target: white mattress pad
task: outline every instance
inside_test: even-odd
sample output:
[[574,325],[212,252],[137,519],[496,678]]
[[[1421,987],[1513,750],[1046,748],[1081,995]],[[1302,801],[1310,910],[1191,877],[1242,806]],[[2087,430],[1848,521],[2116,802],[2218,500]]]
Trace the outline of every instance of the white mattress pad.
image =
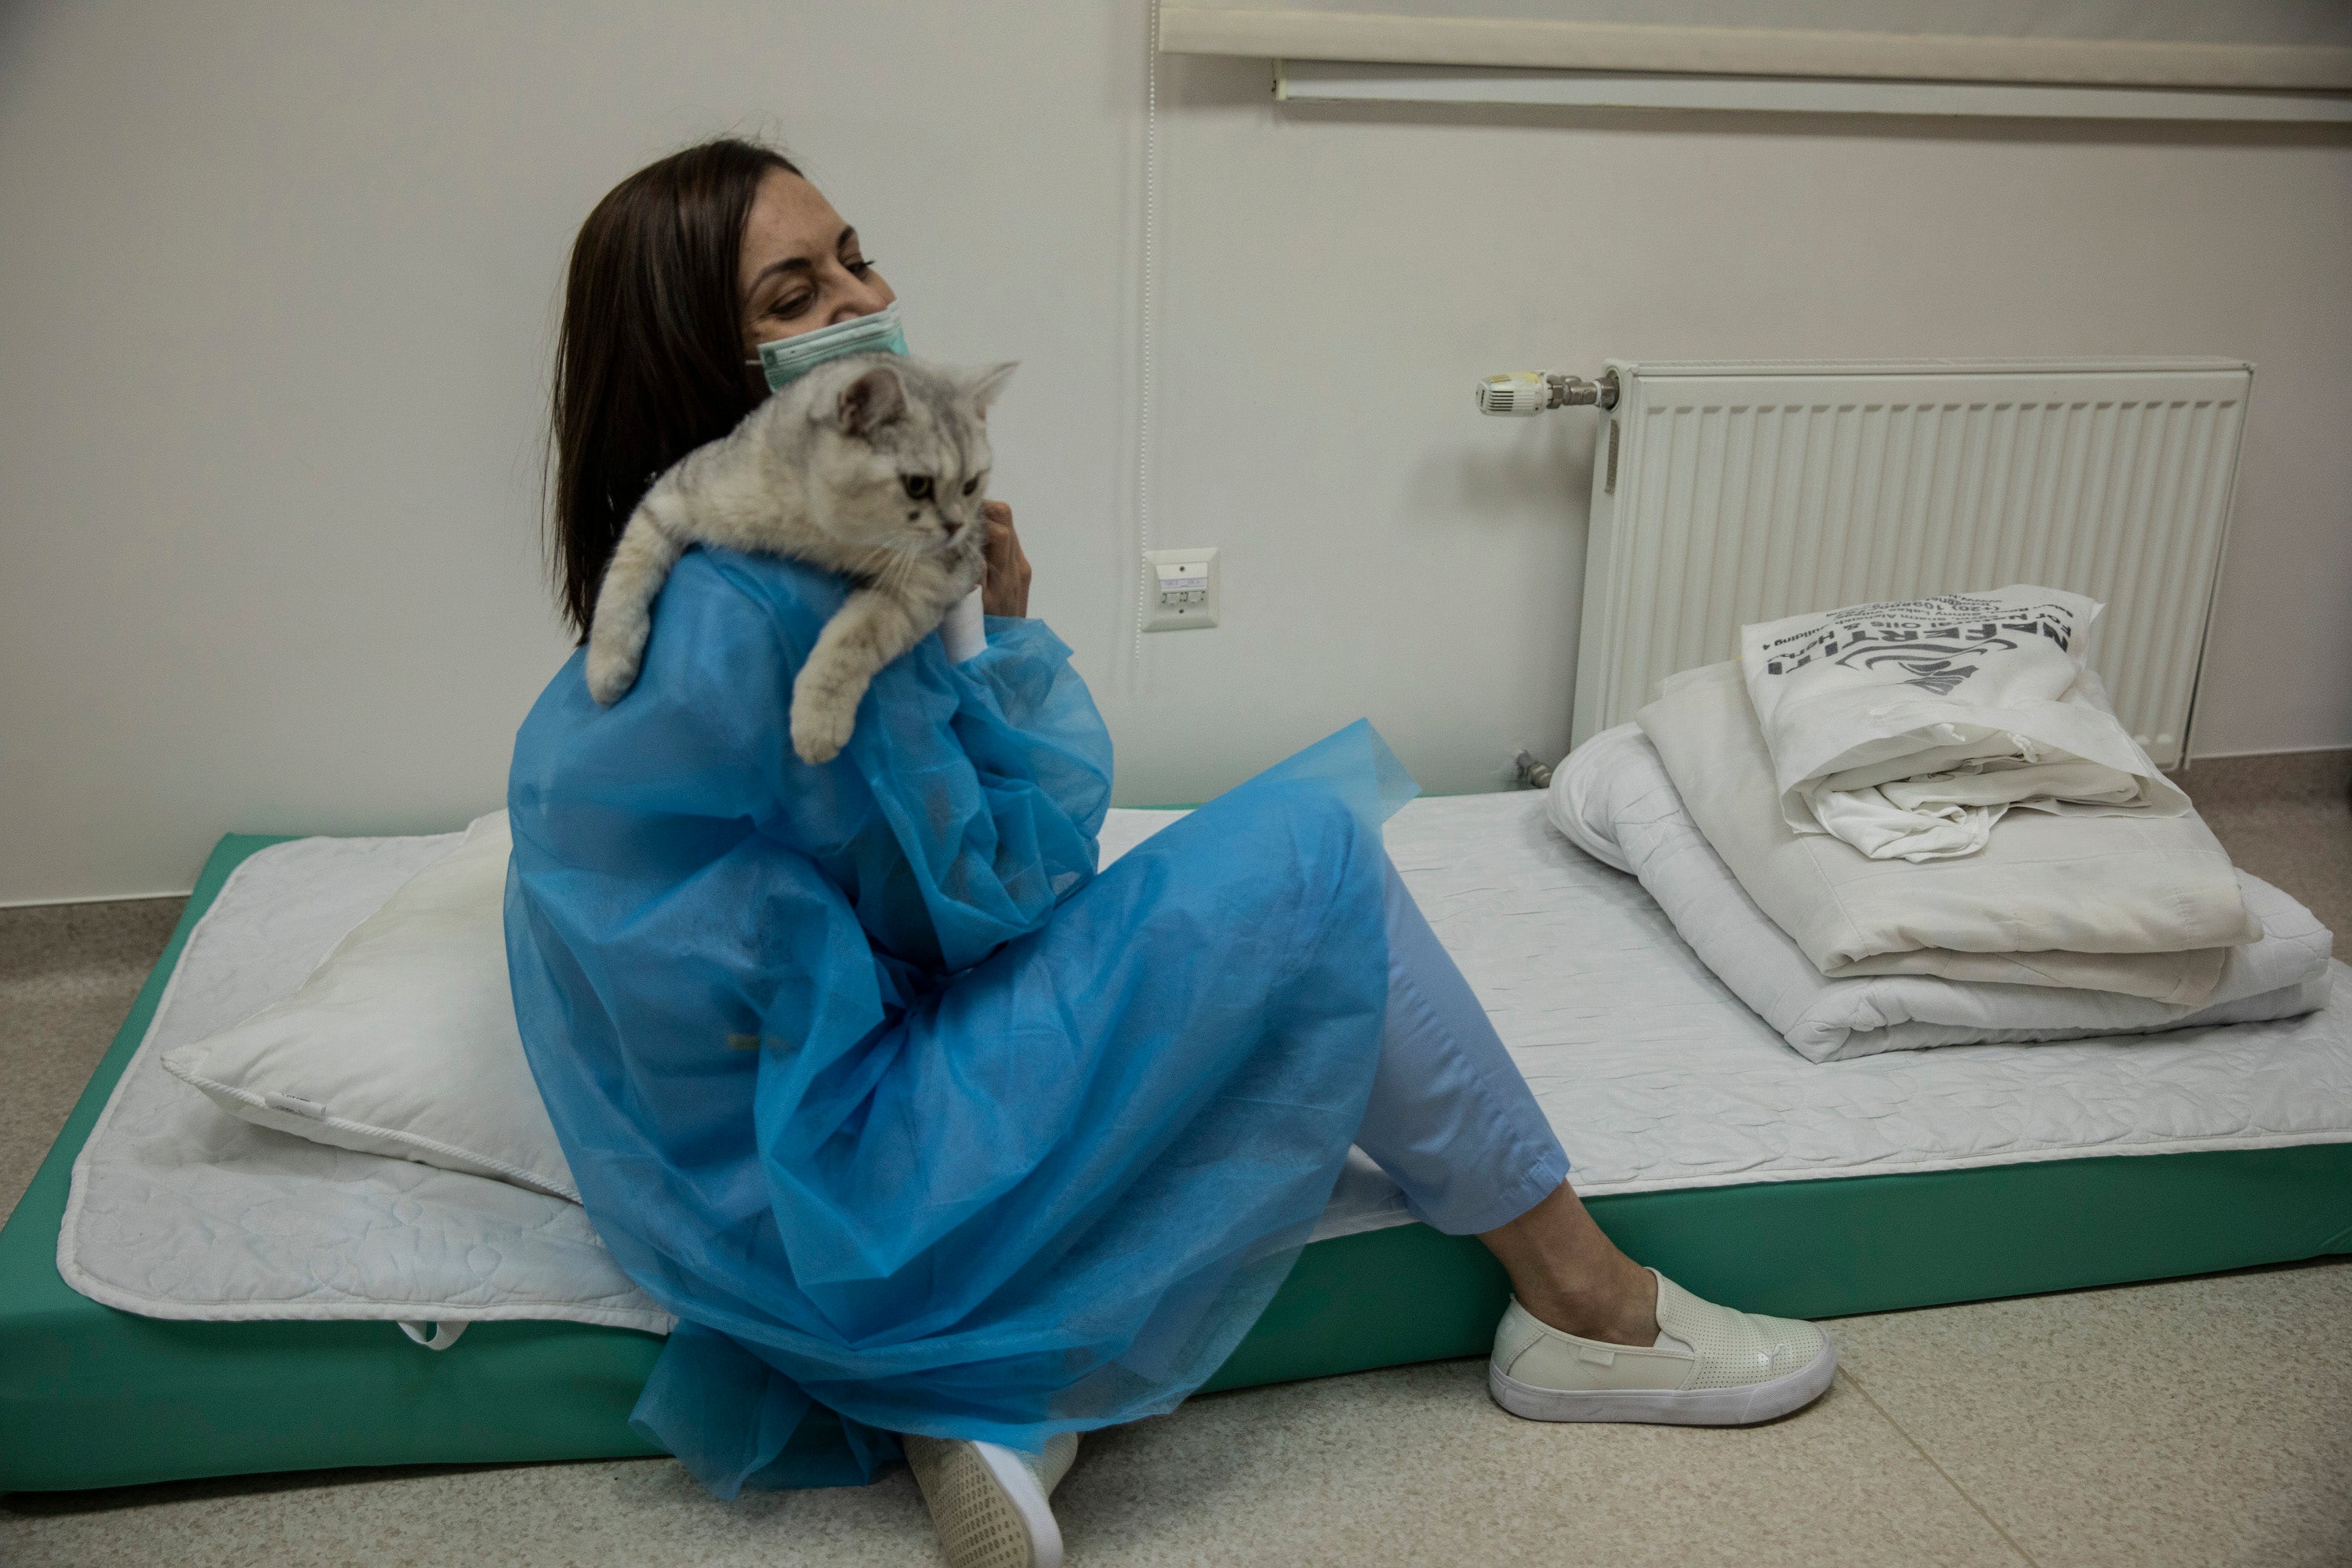
[[[2065,1044],[1963,1046],[1816,1065],[1799,1056],[1707,972],[1638,882],[1573,848],[1544,821],[1539,793],[1417,800],[1388,826],[1390,856],[1487,1009],[1568,1149],[1581,1194],[1612,1194],[1958,1169],[2047,1160],[2352,1142],[2352,993],[2339,984],[2326,1009],[2296,1020]],[[338,941],[415,872],[457,845],[457,836],[297,841],[263,849],[239,866],[192,934],[148,1032],[78,1159],[58,1249],[60,1272],[81,1293],[131,1312],[178,1319],[569,1320],[666,1331],[671,1321],[621,1274],[577,1205],[499,1181],[333,1148],[235,1119],[162,1068],[163,1053],[220,1030],[293,991]],[[1316,1236],[1344,1235],[1406,1222],[1401,1194],[1357,1153]],[[1176,815],[1115,811],[1102,836],[1107,860]]]

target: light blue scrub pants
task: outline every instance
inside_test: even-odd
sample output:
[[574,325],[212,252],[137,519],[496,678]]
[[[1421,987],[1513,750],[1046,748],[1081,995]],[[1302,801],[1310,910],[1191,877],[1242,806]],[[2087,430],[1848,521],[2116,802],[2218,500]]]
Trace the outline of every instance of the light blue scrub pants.
[[1568,1156],[1471,988],[1430,928],[1392,865],[1386,866],[1384,912],[1389,951],[1389,994],[1381,1051],[1369,1102],[1355,1143],[1400,1185],[1414,1217],[1447,1234],[1477,1234],[1506,1225],[1561,1185],[1570,1170]]

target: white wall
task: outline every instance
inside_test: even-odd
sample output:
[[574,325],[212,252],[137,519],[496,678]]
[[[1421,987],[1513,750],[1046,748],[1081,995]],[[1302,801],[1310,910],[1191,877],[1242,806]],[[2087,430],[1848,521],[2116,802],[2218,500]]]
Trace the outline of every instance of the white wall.
[[540,579],[536,515],[545,362],[569,234],[602,190],[649,157],[709,132],[775,131],[870,239],[926,353],[1025,362],[999,416],[1000,491],[1016,502],[1039,574],[1035,605],[1076,647],[1118,733],[1125,801],[1198,799],[1360,712],[1372,715],[1431,789],[1490,788],[1511,744],[1564,745],[1588,468],[1582,416],[1480,421],[1467,390],[1487,370],[1637,358],[2173,353],[2242,354],[2261,365],[2200,743],[2205,752],[2352,744],[2352,145],[2336,133],[1551,115],[1492,111],[1278,110],[1254,62],[1166,62],[1151,540],[1224,549],[1225,626],[1133,639],[1142,19],[1139,6],[1062,0],[999,4],[196,7],[48,1],[0,15],[0,902],[183,889],[220,831],[406,831],[450,826],[498,802],[513,726],[567,647]]

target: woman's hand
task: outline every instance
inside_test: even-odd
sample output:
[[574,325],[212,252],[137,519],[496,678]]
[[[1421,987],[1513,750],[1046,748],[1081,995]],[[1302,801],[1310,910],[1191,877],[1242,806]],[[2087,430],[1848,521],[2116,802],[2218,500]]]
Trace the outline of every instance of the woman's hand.
[[982,608],[990,616],[1025,617],[1033,572],[1020,543],[1009,504],[992,500],[982,505],[987,531],[984,552],[984,577],[982,590]]

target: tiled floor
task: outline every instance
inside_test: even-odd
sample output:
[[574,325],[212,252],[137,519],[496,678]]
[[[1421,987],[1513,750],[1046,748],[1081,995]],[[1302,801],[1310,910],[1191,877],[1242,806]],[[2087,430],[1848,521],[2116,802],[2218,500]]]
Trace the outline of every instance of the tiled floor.
[[[2070,1565],[2352,1564],[2352,1258],[2248,1273],[1845,1320],[1832,1325],[1845,1365],[1827,1397],[1798,1416],[1749,1431],[1546,1426],[1512,1420],[1485,1399],[1481,1363],[1444,1363],[1200,1398],[1170,1417],[1094,1437],[1056,1500],[1075,1564],[2004,1564]],[[469,1470],[349,1472],[0,1499],[0,1564],[897,1564],[937,1562],[919,1502],[903,1473],[870,1488],[713,1502],[666,1459]],[[12,1204],[123,1012],[175,909],[116,912],[0,911],[0,1206]],[[2200,763],[2188,782],[2240,862],[2297,894],[2339,931],[2352,925],[2352,755],[2334,753],[2287,767]]]

